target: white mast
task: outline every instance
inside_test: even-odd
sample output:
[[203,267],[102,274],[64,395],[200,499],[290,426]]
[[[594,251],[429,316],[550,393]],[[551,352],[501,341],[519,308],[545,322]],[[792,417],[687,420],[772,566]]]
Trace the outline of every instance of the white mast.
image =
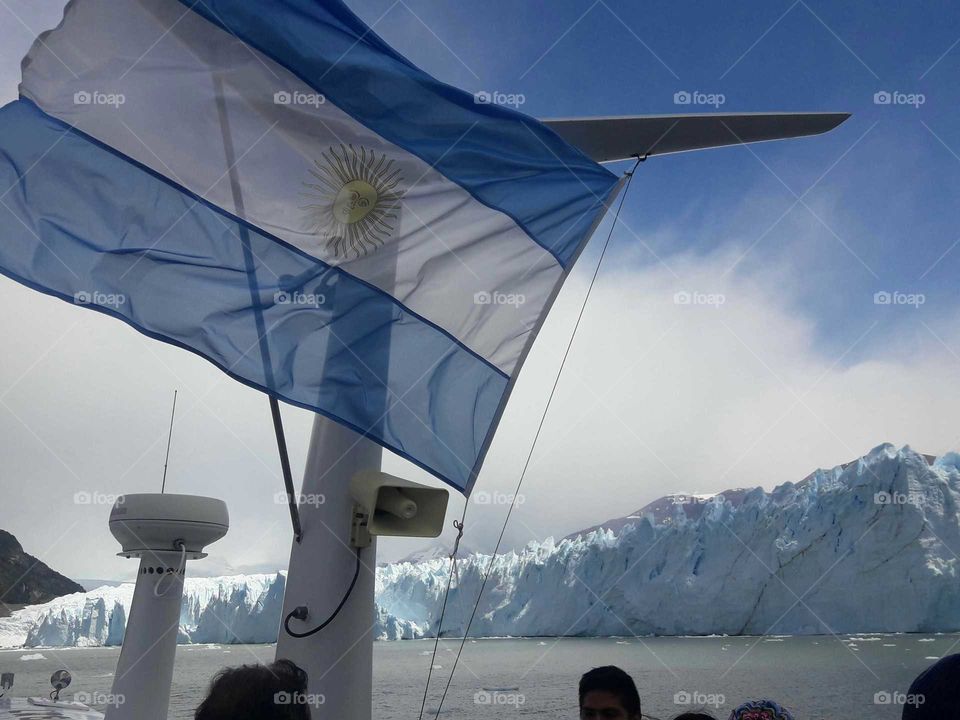
[[361,552],[359,573],[355,586],[339,614],[328,627],[310,637],[299,639],[289,636],[283,626],[283,619],[298,606],[308,605],[311,613],[304,623],[294,621],[295,630],[308,629],[325,620],[335,609],[347,591],[356,568],[356,549],[351,546],[351,523],[353,502],[349,490],[351,478],[362,470],[380,471],[382,451],[380,446],[337,423],[319,415],[315,417],[301,495],[304,500],[300,506],[303,537],[300,543],[293,541],[276,656],[292,660],[307,672],[309,681],[308,700],[323,703],[310,705],[313,717],[370,720],[372,709],[373,625],[375,620],[374,588],[376,560],[376,537]]

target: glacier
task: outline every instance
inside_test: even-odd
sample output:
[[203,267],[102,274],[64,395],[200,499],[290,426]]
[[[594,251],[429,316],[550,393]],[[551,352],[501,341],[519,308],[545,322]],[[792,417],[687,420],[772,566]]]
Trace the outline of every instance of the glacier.
[[[274,574],[259,574],[212,578],[189,578],[185,580],[178,636],[178,643],[224,644],[277,642],[286,576],[285,571]],[[89,647],[121,645],[133,597],[134,584],[125,583],[115,587],[103,586],[88,592],[65,595],[47,603],[25,607],[0,620],[0,648],[43,647]],[[424,636],[424,629],[409,621],[399,619],[378,608],[374,634],[379,639],[410,639]]]
[[[815,472],[799,483],[697,497],[694,513],[688,496],[684,502],[657,501],[658,513],[638,513],[614,530],[603,527],[558,541],[549,539],[494,557],[476,552],[459,558],[441,635],[461,635],[488,567],[491,573],[470,633],[475,637],[556,636],[835,634],[879,632],[952,632],[960,629],[960,558],[960,455],[951,452],[932,461],[910,448],[884,444],[852,463]],[[186,580],[179,641],[196,643],[275,642],[279,628],[285,573]],[[0,647],[119,645],[132,596],[132,584],[64,596],[46,604],[30,606],[0,620]],[[429,557],[377,567],[375,637],[394,640],[435,636],[450,564],[446,558]]]

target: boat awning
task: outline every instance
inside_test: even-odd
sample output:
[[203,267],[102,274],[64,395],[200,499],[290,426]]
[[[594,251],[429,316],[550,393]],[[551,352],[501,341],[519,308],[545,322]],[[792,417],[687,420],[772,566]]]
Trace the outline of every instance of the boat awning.
[[740,114],[699,114],[549,119],[541,121],[596,162],[610,162],[638,157],[644,157],[741,144],[817,135],[833,129],[850,117],[850,113],[752,113]]

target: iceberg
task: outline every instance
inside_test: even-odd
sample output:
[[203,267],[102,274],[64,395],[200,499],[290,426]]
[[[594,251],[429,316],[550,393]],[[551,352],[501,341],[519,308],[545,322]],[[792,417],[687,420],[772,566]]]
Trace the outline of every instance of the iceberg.
[[[801,482],[783,484],[768,492],[758,488],[695,498],[695,504],[662,499],[620,521],[556,541],[550,538],[495,557],[475,552],[459,558],[441,635],[462,635],[488,566],[491,574],[470,633],[476,637],[531,636],[759,635],[838,634],[868,635],[897,632],[952,632],[960,629],[960,559],[960,454],[950,453],[937,459],[885,443],[852,463],[813,473]],[[186,580],[179,641],[195,643],[275,642],[280,622],[285,573]],[[29,606],[0,621],[0,647],[119,645],[134,586],[123,585],[65,596],[41,605]],[[441,553],[429,552],[414,560],[377,567],[375,637],[393,640],[435,636],[451,563]]]

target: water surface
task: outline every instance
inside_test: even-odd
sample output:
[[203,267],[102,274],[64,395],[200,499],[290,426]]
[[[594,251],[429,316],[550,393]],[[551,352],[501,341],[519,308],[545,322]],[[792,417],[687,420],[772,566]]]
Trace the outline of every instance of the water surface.
[[[935,659],[960,650],[960,635],[864,635],[833,637],[765,637],[550,639],[489,639],[468,641],[441,716],[478,720],[516,716],[527,718],[577,718],[576,684],[584,669],[605,664],[620,665],[637,679],[645,714],[664,719],[705,704],[716,717],[725,719],[732,707],[748,698],[768,696],[779,700],[800,719],[861,720],[866,717],[893,720],[901,716],[896,694],[905,693],[912,679]],[[119,652],[118,648],[0,650],[0,670],[16,672],[15,695],[46,694],[50,674],[63,666],[75,676],[71,691],[108,694]],[[433,645],[431,640],[375,643],[374,712],[375,720],[410,720],[418,716]],[[178,647],[170,714],[171,720],[189,720],[212,676],[223,666],[273,660],[273,645],[225,645]],[[427,704],[432,719],[454,659],[459,642],[441,641]]]

